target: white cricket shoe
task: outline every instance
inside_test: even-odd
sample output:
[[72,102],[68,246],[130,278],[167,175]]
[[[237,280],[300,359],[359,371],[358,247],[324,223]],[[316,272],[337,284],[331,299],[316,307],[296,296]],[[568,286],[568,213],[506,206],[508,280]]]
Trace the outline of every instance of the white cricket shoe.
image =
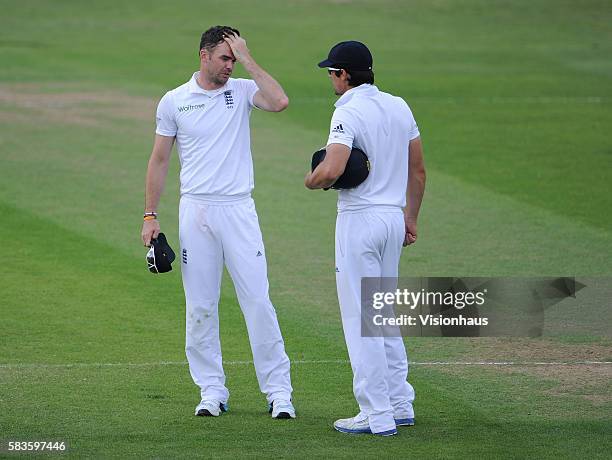
[[344,433],[355,434],[373,434],[383,436],[391,436],[397,434],[397,428],[382,432],[372,433],[369,424],[368,417],[364,418],[357,416],[356,417],[336,420],[333,425],[336,430]]
[[195,416],[212,416],[217,417],[223,412],[227,412],[228,408],[226,404],[215,400],[202,400],[198,405],[195,410]]
[[296,418],[295,410],[291,402],[286,400],[278,399],[273,401],[270,405],[270,411],[273,419],[292,419]]

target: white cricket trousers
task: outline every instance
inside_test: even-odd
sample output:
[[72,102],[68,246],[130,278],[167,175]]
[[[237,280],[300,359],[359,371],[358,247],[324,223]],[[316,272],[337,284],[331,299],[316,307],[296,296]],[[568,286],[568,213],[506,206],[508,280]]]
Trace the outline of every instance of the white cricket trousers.
[[361,337],[361,277],[398,277],[399,263],[405,232],[403,213],[400,208],[385,208],[368,207],[365,211],[339,213],[337,217],[335,244],[337,290],[344,333],[353,372],[353,391],[360,408],[359,418],[368,417],[371,431],[377,433],[395,429],[394,414],[414,418],[412,403],[414,399],[414,388],[407,382],[408,370],[408,360],[402,337]]
[[249,195],[235,200],[215,201],[183,196],[180,201],[179,224],[181,251],[180,257],[183,283],[186,300],[186,353],[192,378],[201,390],[201,399],[227,403],[230,394],[226,387],[219,336],[218,306],[224,262],[231,276],[246,324],[260,390],[267,395],[268,404],[277,399],[290,400],[292,391],[290,379],[290,363],[286,353],[275,310],[269,298],[266,257],[254,202]]

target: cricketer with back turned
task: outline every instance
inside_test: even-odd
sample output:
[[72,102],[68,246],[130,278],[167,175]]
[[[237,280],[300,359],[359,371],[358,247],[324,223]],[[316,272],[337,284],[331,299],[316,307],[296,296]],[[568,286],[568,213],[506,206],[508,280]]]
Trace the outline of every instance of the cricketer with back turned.
[[355,417],[337,420],[333,425],[336,430],[352,434],[367,433],[386,436],[397,434],[397,427],[414,425],[414,388],[407,382],[408,362],[402,337],[363,337],[361,331],[361,277],[397,277],[402,246],[413,244],[417,237],[417,219],[425,187],[425,171],[419,130],[409,107],[403,99],[381,91],[374,85],[373,60],[369,49],[362,43],[355,41],[340,42],[331,49],[327,58],[317,65],[327,68],[335,93],[340,96],[335,105],[324,159],[304,180],[308,189],[328,188],[342,175],[353,146],[363,150],[370,160],[369,176],[358,187],[339,191],[335,239],[336,283],[344,333],[354,377],[353,389],[360,411]]

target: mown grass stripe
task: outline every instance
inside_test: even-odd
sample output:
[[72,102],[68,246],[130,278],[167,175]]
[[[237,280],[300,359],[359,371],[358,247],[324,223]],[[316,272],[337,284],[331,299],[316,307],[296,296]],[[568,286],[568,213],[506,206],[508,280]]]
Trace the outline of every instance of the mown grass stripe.
[[[449,362],[441,361],[421,362],[417,361],[415,362],[410,362],[410,366],[563,366],[586,365],[611,365],[612,361],[571,361],[559,362],[551,361],[547,362],[529,361],[477,361],[473,362],[467,361],[459,361]],[[124,367],[145,367],[168,366],[187,366],[187,361],[161,361],[159,362],[137,363],[61,363],[57,364],[35,363],[10,363],[0,364],[0,368],[7,369],[67,368]],[[338,359],[334,360],[291,360],[291,365],[316,365],[339,364],[349,364],[349,361],[345,359]],[[232,366],[253,365],[253,361],[246,360],[240,361],[233,360],[229,361],[224,361],[224,365]]]

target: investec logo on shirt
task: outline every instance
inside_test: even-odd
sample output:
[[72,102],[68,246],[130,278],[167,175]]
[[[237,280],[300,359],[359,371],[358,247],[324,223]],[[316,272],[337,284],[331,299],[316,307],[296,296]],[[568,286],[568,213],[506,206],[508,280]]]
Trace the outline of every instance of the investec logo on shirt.
[[179,112],[183,112],[197,109],[201,109],[205,107],[205,104],[200,104],[196,105],[191,105],[179,106],[178,109]]

